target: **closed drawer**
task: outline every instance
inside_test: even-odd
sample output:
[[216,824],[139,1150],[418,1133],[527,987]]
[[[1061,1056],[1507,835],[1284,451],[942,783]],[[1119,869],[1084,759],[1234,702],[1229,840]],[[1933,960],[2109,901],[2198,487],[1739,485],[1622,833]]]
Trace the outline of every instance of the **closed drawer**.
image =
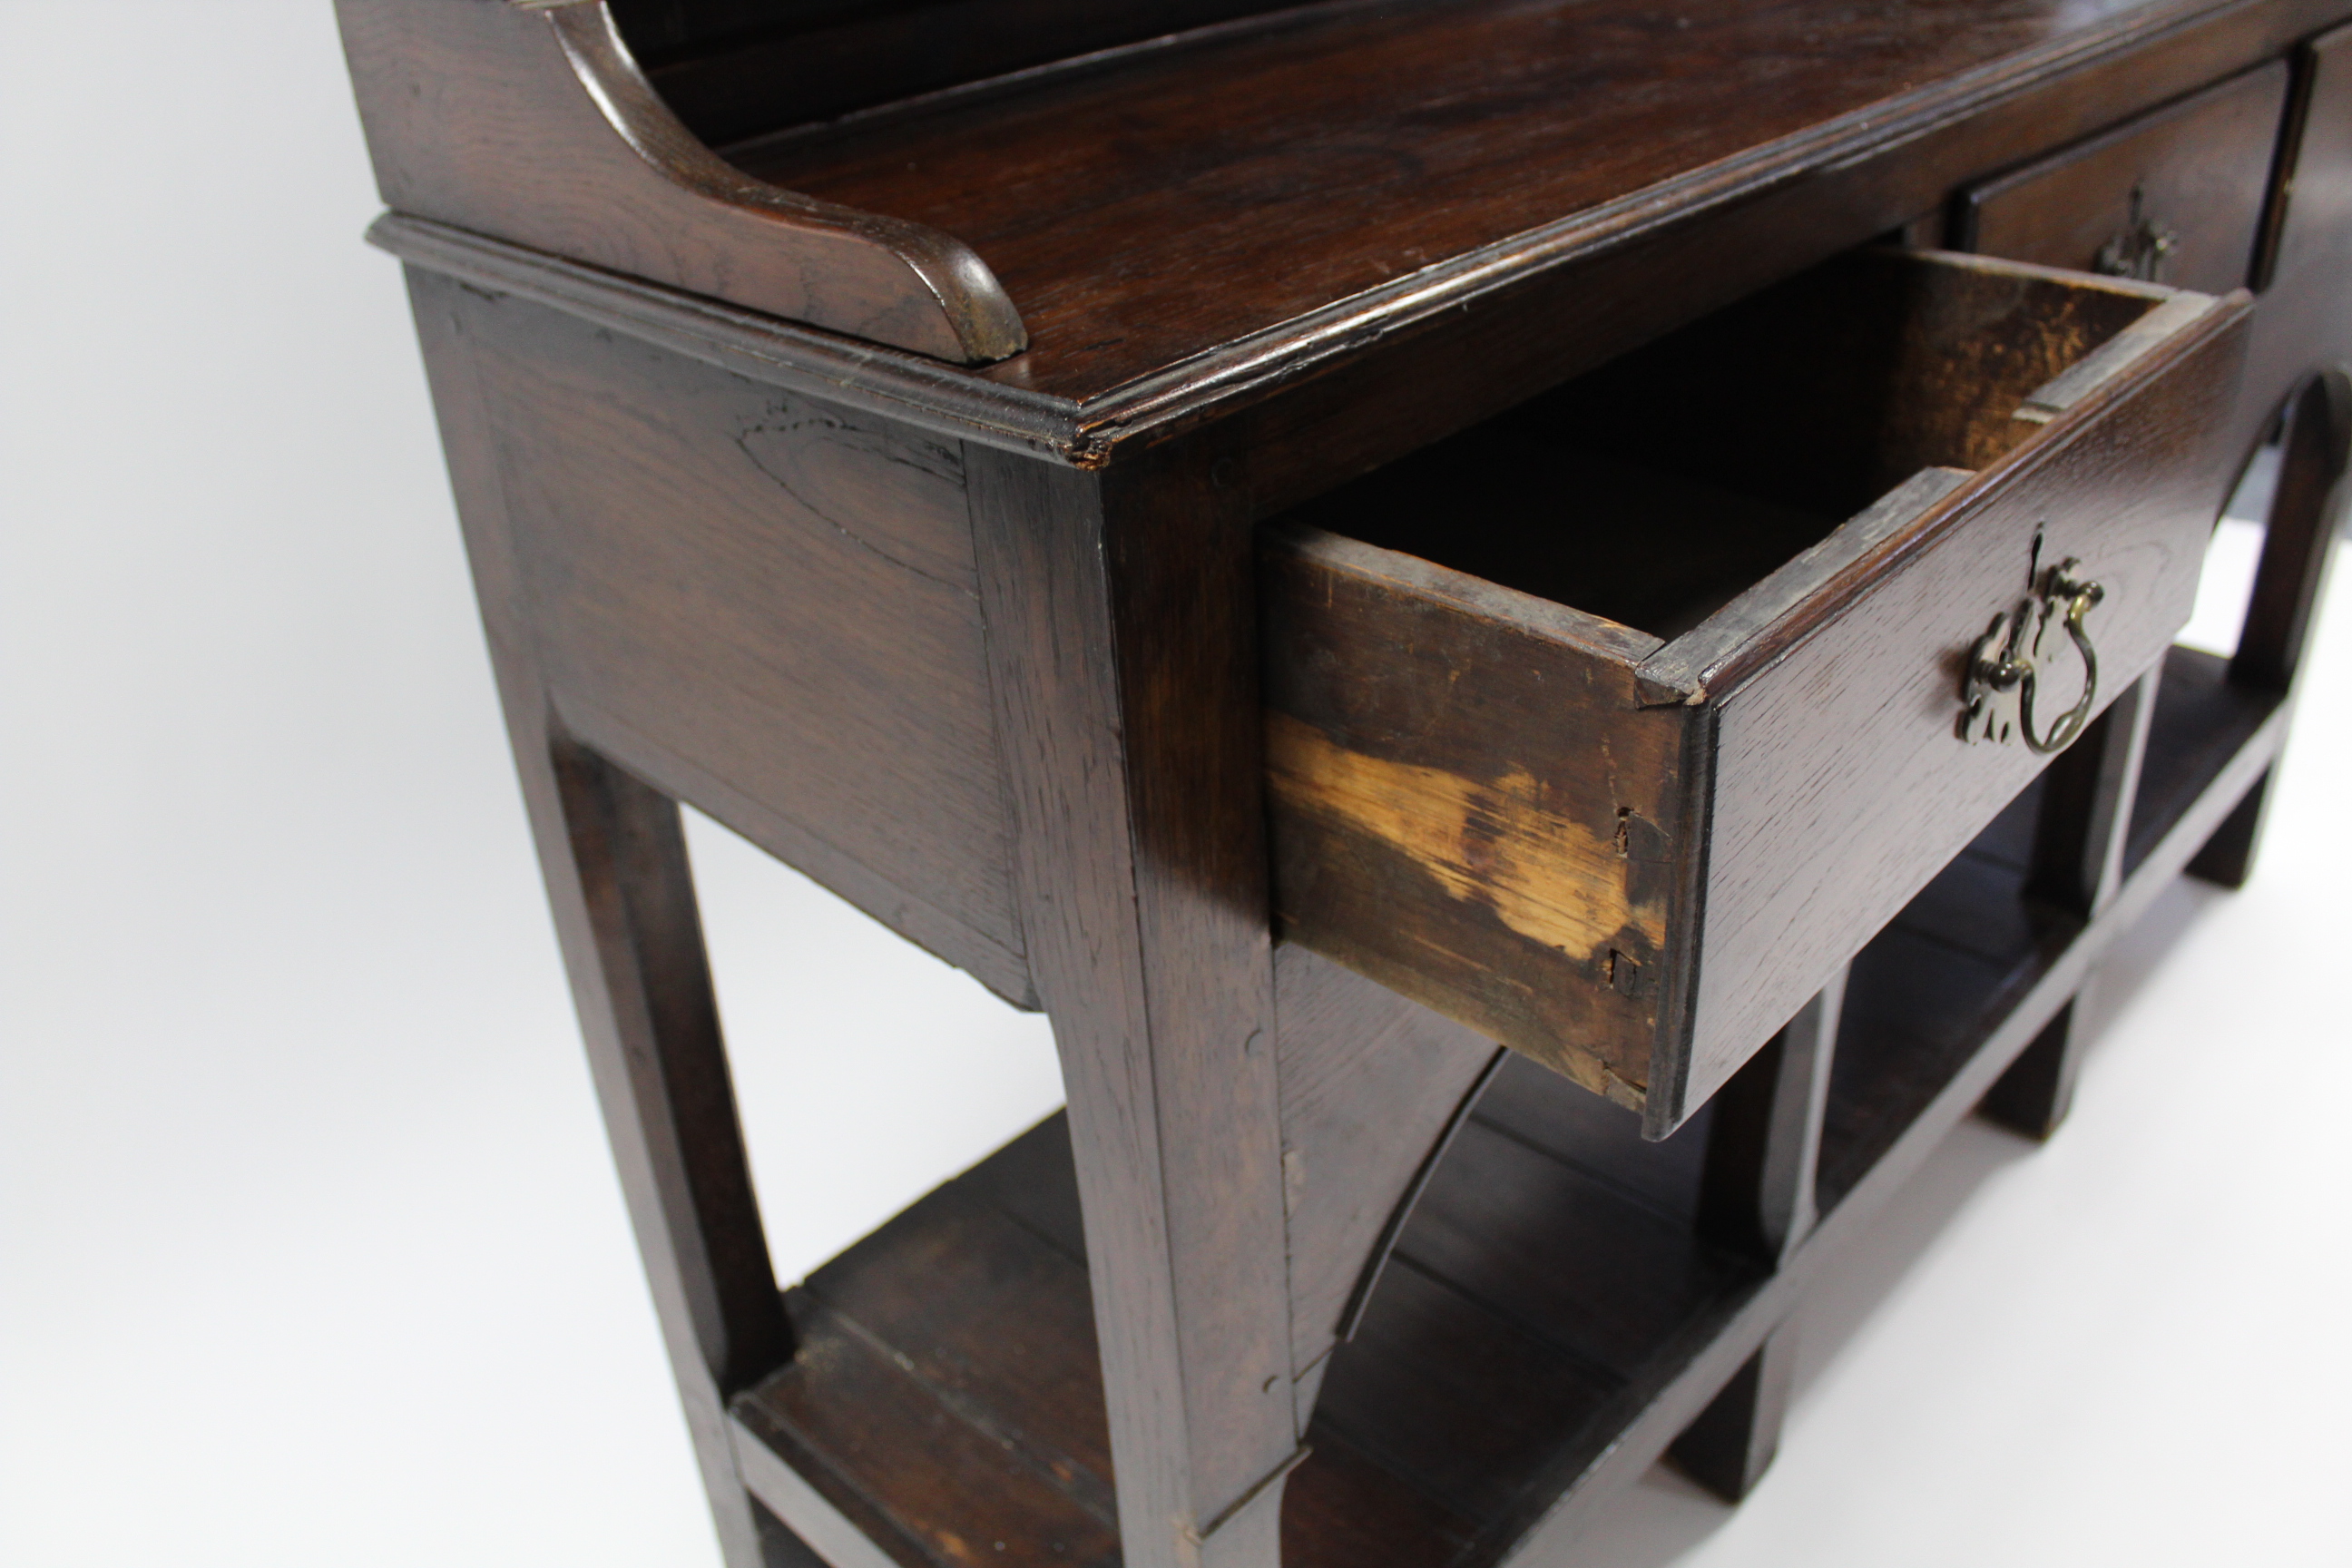
[[2250,283],[2290,83],[2283,60],[2250,72],[1960,194],[1953,244],[1963,250],[2219,292]]
[[[2095,708],[2157,658],[2187,616],[2223,478],[2210,433],[2242,358],[2246,302],[1945,253],[1882,251],[1843,258],[1268,524],[1262,538],[1270,821],[1283,932],[1643,1111],[1659,1136],[1699,1105],[2044,765],[2019,734],[2021,682],[1981,703],[1971,740],[1959,734],[1969,659],[1998,617],[2034,605],[2061,566],[2104,591],[2080,621],[2098,662]],[[2038,647],[2033,733],[2062,734],[2087,668],[2058,616]]]

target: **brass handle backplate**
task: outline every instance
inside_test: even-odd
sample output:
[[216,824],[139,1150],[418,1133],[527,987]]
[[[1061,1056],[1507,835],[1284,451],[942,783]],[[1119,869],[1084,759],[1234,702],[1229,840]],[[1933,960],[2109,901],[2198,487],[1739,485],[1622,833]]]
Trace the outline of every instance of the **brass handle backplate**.
[[[1996,616],[1970,652],[1962,690],[1963,711],[1957,731],[1962,741],[2006,742],[2014,736],[2037,754],[2059,752],[2079,736],[2092,714],[2097,693],[2099,661],[2084,617],[2105,596],[2103,585],[2081,577],[2079,562],[2069,557],[2042,572],[2035,586],[2012,608]],[[2079,652],[2084,668],[2081,692],[2074,706],[2038,736],[2034,716],[2040,674],[2057,647],[2060,629]]]
[[2164,226],[2146,211],[2143,188],[2136,186],[2130,194],[2126,226],[2103,245],[2095,258],[2094,269],[2100,274],[2152,282],[2163,282],[2179,242],[2179,234]]

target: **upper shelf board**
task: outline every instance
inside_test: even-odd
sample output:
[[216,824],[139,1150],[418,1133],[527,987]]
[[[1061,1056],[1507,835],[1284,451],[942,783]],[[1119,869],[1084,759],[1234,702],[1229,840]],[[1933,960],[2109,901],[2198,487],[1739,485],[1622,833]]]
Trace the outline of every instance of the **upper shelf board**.
[[1029,352],[983,373],[992,379],[1080,402],[1254,341],[1298,335],[1316,316],[1354,303],[1367,322],[1472,296],[1501,277],[1565,260],[1680,215],[1752,194],[1984,108],[1987,102],[2226,7],[2206,0],[1907,0],[1870,5],[1652,0],[1348,0],[1212,28],[723,147],[734,164],[774,184],[955,235],[984,258],[1028,323]]

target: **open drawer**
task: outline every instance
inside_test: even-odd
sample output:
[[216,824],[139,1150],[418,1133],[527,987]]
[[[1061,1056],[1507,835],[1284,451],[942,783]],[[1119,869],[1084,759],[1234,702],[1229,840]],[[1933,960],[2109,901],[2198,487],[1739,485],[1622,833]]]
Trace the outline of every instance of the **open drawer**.
[[1269,792],[1277,909],[1284,933],[1644,1112],[1660,1137],[1697,1107],[1994,816],[2109,698],[2156,660],[2189,612],[2206,538],[2228,479],[2216,438],[2242,353],[2246,302],[1979,258],[1885,250],[1846,256],[1270,522],[1263,535]]

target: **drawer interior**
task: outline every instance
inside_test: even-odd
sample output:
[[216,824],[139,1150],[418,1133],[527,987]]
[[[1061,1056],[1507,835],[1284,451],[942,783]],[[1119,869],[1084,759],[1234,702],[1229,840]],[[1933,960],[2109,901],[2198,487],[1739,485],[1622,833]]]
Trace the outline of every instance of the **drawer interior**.
[[1508,412],[1329,493],[1293,513],[1297,521],[1503,584],[1671,641],[1924,468],[1981,468],[2028,437],[2046,416],[2029,406],[2039,391],[2159,306],[2166,294],[2141,286],[1935,253],[1871,250],[1841,257]]

